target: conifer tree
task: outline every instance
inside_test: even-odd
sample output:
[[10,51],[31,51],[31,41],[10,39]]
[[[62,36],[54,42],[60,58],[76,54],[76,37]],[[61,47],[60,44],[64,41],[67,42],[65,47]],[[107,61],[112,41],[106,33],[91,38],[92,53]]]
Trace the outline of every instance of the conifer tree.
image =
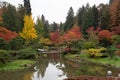
[[68,16],[67,14],[66,20],[64,26],[64,31],[66,31],[70,29],[71,29],[74,24],[74,12],[72,7],[71,6],[68,12]]
[[27,15],[31,15],[31,9],[30,0],[24,0],[24,4],[25,12]]

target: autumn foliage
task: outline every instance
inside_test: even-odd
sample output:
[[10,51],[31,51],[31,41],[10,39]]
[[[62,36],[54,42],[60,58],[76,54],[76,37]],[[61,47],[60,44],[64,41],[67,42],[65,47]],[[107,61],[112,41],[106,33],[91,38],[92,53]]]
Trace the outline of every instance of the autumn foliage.
[[74,26],[74,27],[62,35],[61,36],[59,32],[54,32],[50,33],[50,38],[53,43],[61,43],[69,41],[70,42],[71,41],[75,41],[80,39],[82,35],[81,34],[80,28],[78,26]]
[[33,16],[29,16],[25,15],[24,18],[24,27],[21,33],[20,34],[21,37],[25,39],[27,40],[25,41],[29,41],[33,39],[37,38],[37,33],[35,29],[34,24],[32,17]]
[[78,26],[74,26],[74,27],[63,35],[63,39],[66,41],[70,41],[79,40],[80,39],[82,35],[81,36],[81,31],[79,27]]
[[104,39],[111,40],[111,39],[114,34],[113,30],[111,33],[109,30],[102,30],[98,33],[98,38],[99,36],[100,40]]
[[50,38],[53,43],[59,43],[60,41],[59,42],[60,37],[60,33],[57,31],[58,32],[54,32],[50,33]]
[[101,31],[101,27],[96,27],[96,28],[92,26],[90,27],[85,31],[88,33],[92,32],[97,33]]
[[7,41],[11,40],[12,39],[17,37],[19,35],[15,32],[13,32],[3,27],[0,27],[0,37],[1,37]]

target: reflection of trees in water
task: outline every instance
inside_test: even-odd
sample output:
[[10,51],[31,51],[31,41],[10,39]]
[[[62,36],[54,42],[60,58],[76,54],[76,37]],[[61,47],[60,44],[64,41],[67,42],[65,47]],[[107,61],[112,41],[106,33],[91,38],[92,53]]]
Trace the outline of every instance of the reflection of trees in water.
[[32,78],[33,70],[31,69],[25,69],[27,70],[15,71],[8,71],[0,72],[0,80],[32,80]]
[[37,77],[40,78],[40,74],[43,79],[44,76],[46,71],[46,67],[47,68],[49,63],[48,58],[47,60],[44,56],[43,58],[41,57],[38,64],[37,63],[36,68],[38,72],[37,73]]
[[58,53],[49,53],[48,55],[47,53],[47,58],[48,58],[50,63],[53,63],[51,64],[56,65],[58,62],[60,58],[60,54]]

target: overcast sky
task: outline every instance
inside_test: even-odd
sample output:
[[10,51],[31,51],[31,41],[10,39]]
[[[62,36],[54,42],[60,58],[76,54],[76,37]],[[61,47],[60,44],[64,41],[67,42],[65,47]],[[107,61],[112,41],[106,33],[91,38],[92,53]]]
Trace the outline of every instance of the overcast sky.
[[[89,3],[91,7],[92,6],[95,4],[96,6],[100,4],[100,3],[104,3],[105,4],[109,2],[109,0],[30,0],[32,11],[33,17],[36,19],[37,16],[40,16],[41,18],[42,13],[45,17],[45,19],[47,19],[50,23],[54,22],[54,21],[58,23],[60,22],[64,22],[66,19],[67,14],[70,7],[74,7],[73,8],[75,15],[77,11],[82,5],[86,5],[86,3]],[[1,1],[6,1],[16,6],[18,6],[18,4],[23,4],[23,0],[3,0]]]

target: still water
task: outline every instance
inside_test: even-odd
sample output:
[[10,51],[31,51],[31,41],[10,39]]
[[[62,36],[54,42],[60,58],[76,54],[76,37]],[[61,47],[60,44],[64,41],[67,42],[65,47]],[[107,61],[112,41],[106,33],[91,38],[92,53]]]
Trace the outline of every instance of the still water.
[[4,71],[0,72],[0,80],[62,80],[69,77],[81,75],[85,75],[102,76],[106,76],[106,72],[109,70],[111,70],[112,71],[114,76],[117,76],[118,73],[120,73],[120,69],[111,68],[98,66],[87,62],[73,62],[60,57],[60,56],[56,55],[58,56],[48,56],[46,57],[42,56],[34,66],[29,69],[18,71]]

